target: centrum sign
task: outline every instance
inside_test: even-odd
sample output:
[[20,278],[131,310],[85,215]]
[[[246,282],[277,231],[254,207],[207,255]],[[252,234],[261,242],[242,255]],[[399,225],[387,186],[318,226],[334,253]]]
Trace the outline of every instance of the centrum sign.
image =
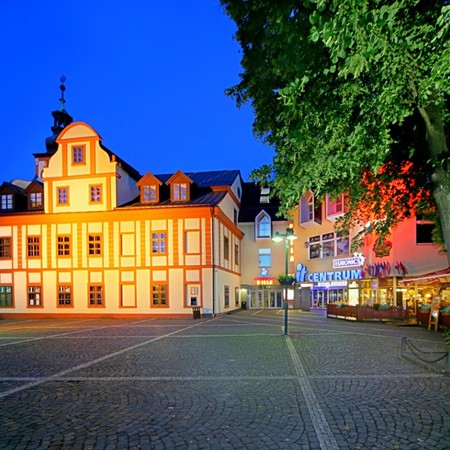
[[362,269],[353,269],[351,270],[347,270],[331,272],[321,272],[309,273],[306,278],[310,282],[315,282],[338,281],[362,279]]
[[355,253],[353,257],[337,259],[336,258],[333,262],[333,268],[337,269],[351,267],[360,267],[364,266],[365,258],[362,253]]
[[[331,282],[339,282],[362,279],[362,268],[356,269],[350,269],[333,271],[313,272],[308,274],[308,268],[301,263],[298,263],[296,273],[296,282],[301,283],[310,282],[308,283]],[[334,261],[339,261],[350,260],[346,263],[341,263],[342,265],[336,267],[349,267],[356,266],[363,266],[365,259],[360,253],[353,258],[347,258]]]

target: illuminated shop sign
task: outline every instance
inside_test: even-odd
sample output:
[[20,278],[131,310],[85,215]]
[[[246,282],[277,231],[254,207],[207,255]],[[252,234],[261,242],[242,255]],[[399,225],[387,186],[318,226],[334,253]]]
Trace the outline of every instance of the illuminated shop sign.
[[364,266],[365,258],[362,253],[355,253],[353,257],[337,259],[333,260],[333,268],[337,269],[341,268],[352,267],[360,267]]
[[340,268],[361,267],[357,269],[353,269],[330,271],[316,272],[308,273],[308,268],[301,263],[297,263],[296,278],[296,282],[301,283],[308,282],[313,283],[317,286],[326,287],[346,287],[349,280],[359,280],[363,278],[362,267],[365,262],[365,258],[362,253],[355,253],[353,257],[336,259],[333,262],[333,268],[338,269]]
[[328,281],[326,282],[318,282],[316,285],[316,287],[321,288],[345,288],[348,286],[348,282],[346,281]]
[[255,284],[258,285],[273,285],[274,283],[275,278],[271,277],[255,277],[254,280]]
[[344,281],[362,279],[362,269],[354,269],[350,270],[346,270],[329,272],[321,272],[309,273],[307,276],[307,281],[316,283],[321,282]]

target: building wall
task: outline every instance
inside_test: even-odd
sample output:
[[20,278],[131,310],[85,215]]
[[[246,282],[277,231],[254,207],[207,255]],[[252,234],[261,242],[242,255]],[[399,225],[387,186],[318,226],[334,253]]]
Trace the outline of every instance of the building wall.
[[[58,149],[48,160],[48,164],[43,170],[45,209],[31,213],[0,215],[0,238],[10,238],[11,252],[10,257],[0,257],[0,288],[12,287],[12,305],[0,305],[0,316],[23,315],[45,316],[54,315],[74,316],[99,315],[165,315],[172,316],[192,314],[192,307],[200,306],[204,314],[221,314],[235,307],[234,293],[240,282],[240,259],[242,234],[235,222],[235,209],[239,207],[238,192],[239,180],[234,183],[232,189],[222,188],[226,193],[217,205],[210,205],[132,206],[119,206],[136,198],[140,194],[135,181],[113,155],[101,148],[99,135],[86,123],[74,123],[65,128],[58,138]],[[153,291],[160,286],[166,286],[166,304],[153,304]],[[91,185],[101,186],[101,202],[91,202]],[[58,202],[58,189],[62,187],[68,188],[67,203]],[[83,160],[74,162],[73,147],[82,148]]]

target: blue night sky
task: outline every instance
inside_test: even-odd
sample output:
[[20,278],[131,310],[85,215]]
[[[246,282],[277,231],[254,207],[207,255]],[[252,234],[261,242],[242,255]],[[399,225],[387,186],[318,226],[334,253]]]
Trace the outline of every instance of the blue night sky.
[[125,2],[102,0],[80,0],[73,2],[46,0],[0,0],[0,46],[2,58],[0,108],[1,113],[0,128],[3,161],[0,167],[0,182],[16,179],[32,179],[34,175],[34,160],[32,154],[45,151],[45,138],[51,135],[52,111],[59,108],[60,76],[66,75],[66,109],[76,121],[86,122],[98,132],[106,146],[142,173],[172,173],[179,169],[185,172],[228,169],[240,169],[245,181],[252,169],[271,162],[274,151],[256,139],[252,132],[253,115],[250,106],[238,110],[233,99],[226,97],[223,90],[237,83],[241,72],[239,46],[233,39],[235,25],[223,12],[218,0],[173,0],[169,2],[152,0],[129,0]]

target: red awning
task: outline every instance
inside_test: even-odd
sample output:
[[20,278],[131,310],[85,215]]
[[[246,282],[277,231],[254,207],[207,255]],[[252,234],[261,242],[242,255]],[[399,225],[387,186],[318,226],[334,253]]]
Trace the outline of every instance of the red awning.
[[434,280],[438,281],[442,278],[447,278],[447,276],[450,280],[450,267],[445,269],[444,269],[412,277],[406,278],[398,281],[401,283],[410,283],[414,282],[423,281],[425,282]]

